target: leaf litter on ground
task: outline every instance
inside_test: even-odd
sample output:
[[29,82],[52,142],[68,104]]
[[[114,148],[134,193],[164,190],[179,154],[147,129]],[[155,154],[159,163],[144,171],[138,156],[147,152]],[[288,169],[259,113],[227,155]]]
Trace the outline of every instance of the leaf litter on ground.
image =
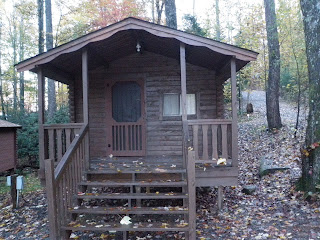
[[[297,139],[293,137],[296,112],[292,104],[281,102],[281,112],[283,128],[275,132],[268,131],[267,127],[264,101],[262,97],[265,93],[256,91],[252,93],[252,102],[255,110],[253,114],[239,119],[239,177],[238,186],[232,187],[225,187],[223,209],[218,212],[217,205],[217,192],[215,188],[201,188],[197,190],[197,239],[218,239],[292,239],[303,240],[320,239],[320,206],[319,199],[309,202],[305,200],[305,194],[295,190],[295,184],[301,173],[300,148],[304,142],[305,126],[305,116],[301,118],[300,128],[298,130]],[[49,239],[46,199],[44,189],[24,195],[28,202],[21,203],[19,208],[14,210],[10,206],[10,199],[8,195],[0,196],[0,239]],[[259,174],[260,158],[266,155],[272,159],[275,165],[290,168],[285,171],[281,171],[266,175],[260,178]],[[183,234],[175,233],[164,235],[160,233],[149,233],[134,235],[129,239],[184,239]],[[100,233],[87,233],[82,235],[76,233],[71,236],[75,239],[116,239],[116,234]],[[244,185],[254,185],[256,190],[249,196],[241,191]]]

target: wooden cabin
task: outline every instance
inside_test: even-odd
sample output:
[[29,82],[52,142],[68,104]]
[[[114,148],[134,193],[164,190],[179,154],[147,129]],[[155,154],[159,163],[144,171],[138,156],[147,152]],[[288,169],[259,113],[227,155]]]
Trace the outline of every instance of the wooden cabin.
[[[177,231],[186,233],[186,238],[195,239],[195,186],[237,186],[238,168],[236,86],[236,73],[248,63],[256,59],[257,53],[227,44],[133,18],[129,18],[104,28],[17,64],[18,71],[32,71],[38,74],[39,118],[39,151],[41,176],[46,178],[48,196],[51,239],[66,239],[72,232],[83,231],[119,231],[123,233],[123,239],[127,239],[129,232]],[[45,76],[68,85],[71,123],[48,125],[44,119],[45,103],[44,97]],[[101,224],[84,222],[79,217],[85,215],[129,215],[134,221],[127,225],[118,222],[108,223],[104,220]],[[161,215],[165,217],[170,214],[182,215],[186,220],[177,224],[143,223],[143,215]],[[223,83],[230,78],[232,87],[232,119],[224,119],[224,110]],[[173,209],[153,208],[148,207],[148,199],[175,199],[180,205]],[[91,209],[90,200],[110,199],[127,200],[125,209],[121,206],[114,207],[97,205]],[[100,190],[109,188],[116,192],[115,188],[123,187],[119,192],[107,193]],[[172,187],[178,188],[177,192],[165,192]],[[223,160],[221,165],[217,164],[218,159]]]
[[2,172],[15,169],[17,165],[17,137],[16,133],[18,128],[21,128],[21,126],[4,120],[0,120],[0,172]]

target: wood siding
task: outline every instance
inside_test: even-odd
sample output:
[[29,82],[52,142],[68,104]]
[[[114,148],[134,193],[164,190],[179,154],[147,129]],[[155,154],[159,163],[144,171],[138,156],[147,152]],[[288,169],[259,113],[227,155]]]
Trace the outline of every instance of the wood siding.
[[[106,156],[108,147],[107,132],[108,131],[106,117],[107,112],[106,109],[111,107],[111,104],[107,102],[107,90],[112,80],[125,81],[143,80],[145,85],[145,106],[147,126],[147,155],[182,155],[182,128],[181,117],[166,117],[162,116],[162,102],[164,93],[181,93],[180,70],[180,65],[178,60],[145,51],[143,54],[134,54],[114,61],[110,63],[108,68],[94,70],[89,73],[89,111],[90,153],[91,157],[97,157]],[[222,118],[223,114],[223,88],[221,83],[215,82],[215,72],[198,66],[187,64],[187,93],[195,93],[197,100],[197,116],[189,116],[190,119],[207,119]],[[74,109],[71,113],[75,115],[75,122],[83,122],[82,109],[82,93],[81,78],[77,77],[74,86],[74,91],[70,91],[70,100]]]
[[0,130],[0,172],[15,168],[16,166],[16,129],[14,128],[3,128],[1,129]]

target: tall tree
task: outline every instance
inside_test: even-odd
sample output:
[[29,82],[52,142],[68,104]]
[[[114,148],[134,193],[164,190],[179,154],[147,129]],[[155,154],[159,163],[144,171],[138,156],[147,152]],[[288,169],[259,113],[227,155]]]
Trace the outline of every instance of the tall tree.
[[215,33],[215,39],[219,41],[221,41],[221,32],[220,17],[220,13],[219,0],[215,0],[215,12],[216,16]]
[[[19,34],[19,61],[23,61],[24,59],[25,38],[24,35],[24,20],[23,15],[22,13],[20,17]],[[24,77],[24,73],[23,71],[19,73],[20,91],[20,103],[19,101],[20,112],[23,116],[24,113],[25,91],[24,85],[25,85]]]
[[279,105],[279,96],[280,74],[280,51],[278,34],[277,27],[277,23],[275,11],[275,0],[264,0],[265,12],[266,24],[268,45],[269,57],[269,73],[266,94],[266,99],[267,117],[268,125],[269,129],[278,129],[282,127]]
[[177,29],[177,22],[176,9],[175,0],[165,0],[165,9],[166,21],[166,25],[171,28]]
[[160,3],[160,0],[156,0],[156,4],[155,2],[156,6],[157,16],[157,22],[155,23],[160,24],[161,22],[161,18],[163,10],[164,4],[165,4],[165,0],[162,0]]
[[[46,22],[46,46],[47,50],[49,50],[53,48],[53,34],[52,21],[52,17],[51,0],[45,0],[45,4]],[[48,119],[52,119],[56,110],[56,100],[55,87],[55,83],[52,79],[48,79]]]
[[300,0],[303,17],[306,45],[306,50],[308,66],[309,84],[309,111],[308,124],[306,134],[306,142],[307,150],[304,151],[305,154],[303,158],[302,167],[302,173],[301,184],[303,189],[309,191],[314,191],[320,182],[320,105],[320,58],[319,54],[320,50],[320,0]]
[[39,0],[37,1],[38,15],[38,49],[39,53],[43,53],[44,51],[44,28],[43,24],[44,22],[43,18],[44,14],[44,9],[43,0]]
[[0,96],[2,116],[5,120],[6,118],[6,114],[4,102],[3,90],[3,86],[2,71],[2,47],[1,49],[2,43],[1,45],[2,37],[2,20],[0,16]]

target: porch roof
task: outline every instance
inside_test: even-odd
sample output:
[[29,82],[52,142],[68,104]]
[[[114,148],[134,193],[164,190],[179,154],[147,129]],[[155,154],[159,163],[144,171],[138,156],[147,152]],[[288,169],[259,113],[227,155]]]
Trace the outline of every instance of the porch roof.
[[256,60],[258,53],[231,45],[174,29],[133,18],[128,18],[86,35],[21,62],[16,65],[17,71],[24,71],[29,70],[33,72],[37,72],[37,67],[42,66],[44,75],[50,78],[67,83],[72,79],[74,75],[81,73],[81,58],[82,48],[87,48],[89,55],[89,70],[103,66],[107,67],[109,63],[117,59],[136,53],[136,46],[138,41],[142,47],[142,51],[147,51],[162,55],[179,60],[180,58],[180,42],[186,43],[186,61],[191,64],[207,68],[216,71],[217,78],[224,81],[230,77],[230,59],[235,56],[237,71],[251,61]]

